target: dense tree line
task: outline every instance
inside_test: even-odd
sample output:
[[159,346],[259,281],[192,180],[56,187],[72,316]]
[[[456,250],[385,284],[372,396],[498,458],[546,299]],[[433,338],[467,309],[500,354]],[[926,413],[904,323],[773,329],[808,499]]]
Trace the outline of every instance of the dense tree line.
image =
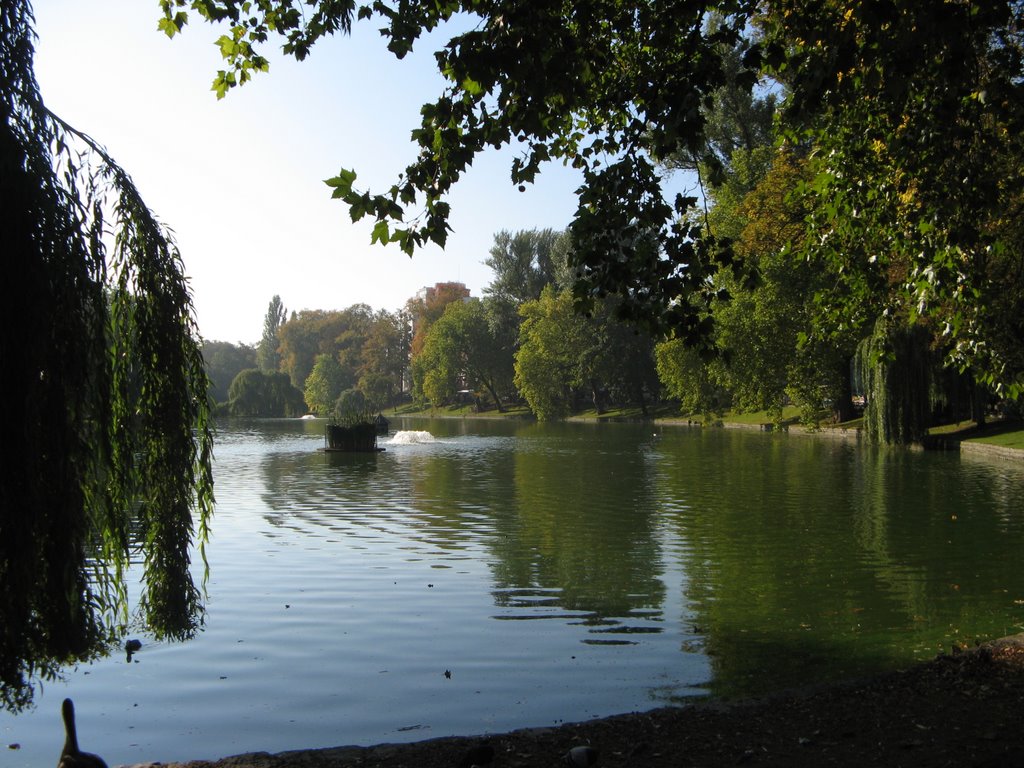
[[[511,165],[513,184],[531,183],[548,160],[559,160],[582,171],[578,208],[569,230],[573,245],[568,263],[574,304],[598,317],[597,305],[614,294],[613,313],[670,340],[688,362],[661,354],[664,369],[684,378],[669,385],[700,409],[728,402],[773,410],[789,399],[811,411],[826,402],[845,418],[852,370],[865,390],[872,434],[899,442],[921,433],[926,412],[905,408],[909,395],[935,404],[973,401],[978,418],[988,397],[1016,399],[1024,389],[1021,206],[1024,193],[1020,148],[1024,115],[1024,4],[1018,0],[930,3],[917,0],[856,0],[852,2],[654,0],[514,3],[436,2],[314,3],[316,14],[298,14],[296,3],[164,0],[163,29],[172,36],[182,30],[191,9],[207,20],[229,22],[221,46],[227,65],[214,82],[220,96],[269,66],[260,49],[276,34],[286,52],[301,60],[320,39],[364,20],[377,20],[390,50],[400,59],[425,32],[468,14],[435,56],[445,84],[413,133],[415,157],[391,188],[381,193],[358,189],[356,172],[346,168],[328,182],[355,219],[374,218],[373,240],[413,251],[429,241],[444,245],[448,230],[448,193],[479,153],[508,144],[523,147]],[[669,196],[664,182],[669,168],[697,171],[703,194]],[[927,361],[928,375],[904,371]],[[721,214],[703,208],[707,195]]]
[[[719,293],[706,307],[706,319],[714,326],[703,349],[677,337],[659,339],[619,318],[614,295],[591,303],[589,313],[578,312],[569,266],[573,248],[570,234],[547,231],[498,232],[486,261],[494,275],[482,298],[472,297],[461,283],[440,283],[408,301],[402,313],[374,312],[363,304],[341,311],[303,311],[282,325],[279,357],[313,413],[333,415],[341,395],[357,393],[376,410],[395,403],[401,394],[435,407],[472,403],[479,409],[504,410],[509,404],[524,403],[542,420],[557,419],[587,408],[599,414],[615,406],[634,406],[647,413],[650,404],[674,400],[683,413],[706,419],[719,419],[725,410],[768,412],[767,419],[781,420],[785,405],[799,405],[806,423],[817,424],[828,411],[838,421],[854,417],[854,392],[868,402],[866,425],[870,434],[890,442],[916,442],[933,420],[979,417],[977,391],[970,377],[947,369],[925,324],[896,337],[883,314],[865,328],[816,337],[818,288],[836,279],[826,265],[799,255],[809,209],[805,191],[812,174],[813,153],[778,147],[773,140],[772,97],[745,99],[727,87],[713,103],[721,143],[732,152],[718,151],[721,164],[716,183],[707,185],[709,227],[717,236],[732,239],[737,255],[756,271],[757,280],[728,267],[712,276]],[[255,409],[232,399],[231,413],[295,415],[301,399]],[[702,159],[667,158],[666,162],[708,171]],[[736,114],[759,114],[760,129],[736,120]],[[250,389],[255,371],[244,371]]]
[[224,414],[255,416],[296,416],[311,412],[324,416],[334,415],[338,399],[344,392],[359,391],[373,409],[382,409],[394,403],[407,388],[411,331],[408,311],[375,311],[365,304],[354,305],[344,310],[301,310],[287,318],[280,297],[275,295],[269,304],[262,338],[258,348],[222,342],[206,342],[207,366],[211,382],[210,394]]

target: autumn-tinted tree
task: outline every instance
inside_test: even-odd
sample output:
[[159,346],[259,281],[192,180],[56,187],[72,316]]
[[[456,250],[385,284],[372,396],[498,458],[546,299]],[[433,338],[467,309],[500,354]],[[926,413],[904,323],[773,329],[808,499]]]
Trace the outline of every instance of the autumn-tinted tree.
[[278,329],[280,362],[280,370],[288,374],[293,385],[298,389],[304,387],[305,381],[313,367],[317,355],[329,351],[323,343],[321,330],[330,322],[329,313],[322,310],[303,310],[294,314]]
[[372,324],[372,311],[366,304],[356,304],[344,310],[303,310],[294,315],[280,327],[278,333],[280,341],[281,370],[287,372],[296,388],[303,389],[307,377],[313,369],[317,356],[327,354],[335,357],[344,375],[343,390],[352,387],[358,380],[363,363],[362,356],[363,347]]
[[33,74],[34,21],[28,0],[5,0],[0,11],[0,249],[8,272],[0,284],[0,349],[5,387],[7,452],[0,468],[0,703],[13,710],[29,705],[35,680],[54,678],[63,665],[90,658],[127,627],[129,613],[126,569],[134,562],[141,568],[140,616],[156,636],[180,638],[193,634],[201,618],[201,596],[191,576],[192,545],[204,543],[213,503],[212,438],[208,420],[208,386],[189,292],[179,252],[170,234],[151,213],[131,179],[103,147],[48,111]]
[[[809,332],[809,297],[817,286],[815,268],[793,254],[792,245],[803,242],[805,212],[791,194],[805,179],[804,163],[792,153],[761,146],[753,152],[735,151],[725,183],[715,191],[716,203],[711,216],[714,227],[720,226],[736,239],[736,250],[758,271],[759,279],[755,284],[745,284],[726,271],[718,276],[729,297],[713,304],[716,323],[716,344],[725,364],[716,367],[716,381],[732,394],[732,405],[743,411],[767,411],[770,418],[781,420],[783,407],[790,398],[801,336]],[[808,410],[815,418],[831,394],[807,384],[800,391],[814,394]],[[813,377],[816,382],[828,379],[832,371]]]
[[411,344],[411,353],[413,360],[423,348],[431,324],[440,318],[448,304],[469,298],[471,291],[461,282],[443,282],[423,289],[418,295],[407,302],[406,309],[412,319],[413,333]]

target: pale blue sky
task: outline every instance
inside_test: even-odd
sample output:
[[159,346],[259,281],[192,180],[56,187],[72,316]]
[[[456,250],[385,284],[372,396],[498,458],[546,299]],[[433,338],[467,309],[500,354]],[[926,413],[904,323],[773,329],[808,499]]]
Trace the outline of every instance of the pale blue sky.
[[271,71],[218,102],[209,85],[221,62],[213,42],[221,32],[196,20],[173,42],[157,30],[157,0],[36,0],[37,33],[36,73],[49,108],[102,143],[134,179],[152,209],[175,231],[191,282],[201,332],[207,339],[256,342],[272,295],[280,294],[287,309],[340,309],[362,301],[377,309],[396,310],[422,286],[449,280],[462,280],[478,297],[492,276],[483,264],[496,231],[566,226],[575,210],[576,174],[558,165],[546,167],[538,184],[521,194],[508,180],[512,152],[491,153],[476,163],[451,196],[453,232],[445,251],[432,247],[410,259],[394,247],[370,246],[370,223],[351,224],[346,207],[331,199],[323,180],[350,166],[359,172],[357,187],[384,191],[415,154],[408,133],[417,126],[419,105],[434,98],[441,82],[432,61],[433,46],[422,44],[401,63],[388,54],[373,22],[359,24],[352,38],[342,37],[317,47],[303,64],[273,56]]

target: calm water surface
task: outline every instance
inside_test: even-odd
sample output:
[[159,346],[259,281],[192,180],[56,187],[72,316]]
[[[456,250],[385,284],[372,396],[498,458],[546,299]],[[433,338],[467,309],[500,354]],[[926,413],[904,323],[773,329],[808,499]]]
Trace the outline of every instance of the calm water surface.
[[744,694],[900,666],[964,642],[1018,632],[1024,621],[1024,466],[946,454],[880,450],[851,442],[722,430],[664,429],[630,425],[552,425],[453,420],[396,422],[379,456],[322,454],[322,423],[284,420],[222,423],[216,451],[217,509],[209,555],[211,571],[206,629],[184,644],[145,642],[129,664],[122,654],[68,672],[66,682],[46,684],[32,712],[0,716],[0,767],[54,764],[62,743],[58,703],[69,694],[77,703],[81,745],[115,763],[219,757],[242,752],[414,740],[552,724],[683,702],[693,696]]

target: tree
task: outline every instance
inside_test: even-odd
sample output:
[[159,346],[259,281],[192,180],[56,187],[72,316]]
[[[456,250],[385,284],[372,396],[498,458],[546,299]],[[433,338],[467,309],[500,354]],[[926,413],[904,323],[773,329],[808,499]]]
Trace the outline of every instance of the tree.
[[218,341],[204,341],[202,347],[203,357],[210,383],[210,397],[214,403],[225,403],[229,400],[228,391],[231,383],[240,371],[257,367],[258,351],[247,345]]
[[[597,413],[602,414],[608,404],[638,405],[646,416],[648,398],[658,398],[659,388],[654,358],[654,340],[641,329],[617,319],[617,298],[609,296],[592,304],[591,311],[586,316],[584,326],[587,331],[578,338],[583,345],[576,350],[580,363],[580,370],[586,372],[585,384],[589,387],[592,402]],[[572,240],[563,233],[555,238],[551,252],[552,256],[553,273],[557,274],[571,257]],[[570,291],[571,280],[564,290]],[[551,283],[555,290],[557,283]]]
[[343,378],[342,389],[350,388],[357,382],[363,365],[362,352],[372,321],[372,309],[364,304],[356,304],[342,311],[304,310],[293,316],[279,328],[280,369],[288,373],[294,386],[302,390],[318,356],[324,354],[334,357],[341,368]]
[[[748,157],[757,150],[770,147],[776,142],[775,121],[779,88],[751,88],[744,59],[748,44],[745,40],[721,50],[724,81],[700,108],[705,121],[703,142],[696,152],[691,148],[682,147],[664,160],[667,167],[697,171],[706,185],[719,193],[726,180],[724,174],[735,175],[734,161],[738,157]],[[721,15],[712,13],[705,23],[705,29],[714,29],[722,20]],[[737,180],[733,177],[731,186],[735,189]],[[748,181],[753,177],[747,173]]]
[[436,406],[448,403],[458,387],[475,388],[478,384],[489,393],[499,411],[504,411],[503,401],[512,384],[512,350],[504,349],[492,333],[484,303],[478,299],[465,302],[453,302],[447,306],[444,313],[430,328],[419,361],[418,369],[423,377],[422,389],[426,397]]
[[[585,304],[608,293],[620,294],[619,313],[697,345],[709,345],[715,331],[706,309],[718,294],[711,276],[737,262],[728,242],[714,238],[703,219],[690,216],[697,196],[667,196],[658,160],[671,156],[702,157],[719,139],[709,106],[721,87],[753,88],[762,74],[787,86],[785,120],[789,141],[821,150],[811,243],[845,278],[821,297],[835,325],[870,324],[857,314],[866,293],[881,297],[909,323],[925,315],[950,339],[950,364],[969,366],[992,387],[1015,397],[1024,386],[1024,377],[1004,336],[1017,325],[995,314],[1005,310],[995,278],[1012,273],[1018,245],[1005,213],[1019,205],[1024,178],[1019,161],[1024,97],[1024,6],[1017,0],[929,3],[907,0],[808,3],[804,0],[675,0],[494,3],[418,0],[398,3],[321,0],[303,13],[297,0],[244,3],[233,0],[162,0],[164,32],[173,37],[187,23],[189,3],[204,19],[231,23],[218,42],[228,65],[214,81],[219,96],[269,66],[259,47],[279,35],[285,53],[303,59],[320,38],[348,29],[355,20],[379,19],[388,47],[399,59],[426,33],[464,12],[474,23],[453,35],[435,54],[446,85],[436,100],[423,106],[421,125],[414,130],[415,157],[392,187],[381,194],[357,189],[355,170],[343,169],[327,182],[355,219],[374,218],[373,242],[396,243],[408,253],[429,242],[444,245],[448,231],[448,193],[480,152],[514,143],[523,148],[512,164],[511,180],[520,187],[534,180],[545,162],[557,159],[580,170],[579,206],[572,224],[575,298]],[[643,234],[658,243],[654,251],[640,246]]]
[[[382,195],[356,189],[356,171],[345,169],[328,181],[334,196],[346,202],[353,220],[374,217],[373,241],[397,244],[408,253],[429,242],[444,246],[449,228],[447,195],[477,155],[489,148],[519,143],[523,150],[512,163],[512,183],[522,186],[534,180],[543,163],[557,158],[582,171],[580,205],[572,227],[576,243],[577,299],[602,291],[622,292],[621,312],[697,335],[701,328],[688,322],[690,303],[676,301],[681,294],[705,294],[704,265],[730,259],[696,227],[680,225],[680,216],[697,201],[683,195],[667,201],[656,159],[684,147],[702,146],[704,120],[699,107],[709,93],[726,82],[721,53],[738,43],[750,17],[746,2],[721,2],[723,21],[713,29],[703,29],[708,4],[689,1],[631,3],[613,1],[516,3],[430,2],[377,3],[357,7],[356,2],[320,2],[303,14],[297,2],[239,4],[236,0],[160,0],[165,14],[160,26],[171,37],[181,31],[188,19],[187,4],[208,21],[229,20],[231,29],[218,41],[228,63],[213,85],[220,96],[270,66],[259,50],[273,32],[284,40],[283,50],[301,60],[321,37],[348,30],[354,21],[379,17],[389,50],[401,59],[421,35],[464,11],[479,22],[454,37],[435,54],[447,87],[434,103],[423,105],[421,125],[412,132],[417,154],[396,183]],[[633,229],[658,233],[665,259],[634,251]],[[754,74],[747,68],[736,77],[753,84]]]
[[1,351],[9,412],[6,424],[8,438],[19,450],[8,452],[0,470],[0,701],[15,710],[30,704],[35,680],[54,678],[62,666],[97,655],[107,640],[126,631],[128,616],[126,571],[131,563],[142,563],[141,617],[158,637],[183,638],[195,632],[202,615],[201,597],[190,572],[192,544],[204,545],[213,504],[212,447],[206,377],[188,287],[174,240],[146,205],[130,177],[99,144],[46,109],[33,72],[34,22],[28,0],[11,0],[0,14],[0,248],[11,273],[0,283]]
[[403,311],[391,313],[381,309],[373,318],[367,332],[362,351],[362,362],[358,387],[379,409],[393,402],[397,394],[402,392],[405,384],[409,361],[411,335],[408,315]]
[[368,424],[373,426],[375,406],[359,389],[349,389],[340,393],[337,399],[331,415],[333,419],[338,425],[350,428]]
[[422,349],[431,324],[442,316],[448,304],[469,299],[470,291],[464,284],[457,282],[443,282],[422,290],[419,295],[409,300],[406,305],[406,310],[412,318],[413,334],[411,345],[411,355],[414,360]]
[[265,373],[256,368],[240,371],[229,387],[228,413],[235,416],[270,417],[296,417],[305,413],[306,407],[302,393],[292,386],[288,376],[281,372]]
[[777,2],[766,21],[765,59],[792,92],[786,115],[794,141],[812,139],[816,147],[816,176],[808,188],[813,215],[806,256],[830,261],[838,279],[821,297],[823,328],[854,327],[867,336],[881,311],[914,329],[922,318],[944,338],[948,364],[973,371],[974,377],[1001,393],[1016,397],[1024,386],[1024,371],[1013,363],[1017,355],[1000,342],[1006,285],[997,281],[1007,261],[1020,265],[1020,247],[1006,213],[1020,204],[1024,181],[1021,163],[1021,128],[1024,123],[1024,5],[1017,1],[974,3],[865,2],[808,4]]
[[543,289],[540,299],[523,304],[520,310],[523,316],[518,350],[515,357],[515,385],[539,420],[556,420],[570,413],[576,404],[578,391],[593,380],[594,360],[589,352],[599,347],[592,324],[574,311],[570,292],[557,293],[551,285]]
[[719,417],[731,402],[731,395],[722,385],[721,358],[709,360],[702,356],[697,349],[680,339],[671,339],[658,344],[655,349],[657,371],[660,380],[671,397],[679,400],[681,413],[699,415],[707,422]]
[[659,400],[660,390],[654,353],[655,343],[650,335],[635,327],[616,319],[614,301],[609,299],[600,305],[600,312],[594,315],[599,319],[604,330],[598,341],[595,379],[600,381],[602,386],[595,393],[598,397],[594,403],[599,412],[603,404],[599,396],[606,395],[614,404],[639,406],[644,416],[648,416],[648,402]]
[[280,366],[279,343],[279,330],[286,320],[287,313],[279,295],[275,295],[269,304],[267,313],[264,322],[263,334],[257,349],[257,355],[258,367],[265,372],[276,372]]
[[321,416],[328,416],[333,412],[338,398],[345,389],[345,373],[335,357],[329,354],[322,354],[317,356],[313,369],[307,378],[305,384],[304,395],[306,403],[313,412]]
[[503,230],[494,236],[494,243],[484,264],[492,269],[494,277],[484,291],[485,295],[517,305],[537,299],[544,286],[555,281],[551,255],[552,247],[560,234],[550,229],[521,231],[513,234]]
[[342,311],[341,316],[343,327],[334,340],[332,347],[341,370],[343,389],[354,388],[365,368],[364,354],[366,343],[374,322],[374,312],[367,304],[355,304]]
[[280,369],[288,374],[292,385],[301,390],[304,386],[307,377],[312,369],[317,355],[328,351],[322,343],[321,329],[329,322],[327,313],[321,310],[304,310],[294,314],[278,330],[279,339]]
[[[720,227],[736,239],[736,251],[757,269],[759,279],[753,284],[745,284],[727,271],[718,276],[729,298],[715,302],[712,309],[716,322],[716,344],[726,363],[717,369],[717,382],[731,393],[733,406],[743,411],[767,411],[770,418],[780,421],[795,373],[801,335],[810,332],[808,298],[816,287],[815,267],[793,255],[793,245],[799,246],[805,233],[804,220],[807,213],[790,192],[804,182],[807,174],[803,162],[791,152],[762,147],[753,152],[735,150],[725,183],[715,191],[716,204],[711,216],[713,228]],[[799,391],[813,395],[809,410],[816,422],[827,394],[807,384]],[[809,376],[813,371],[806,365],[800,370]]]
[[862,342],[857,351],[858,378],[863,382],[866,400],[865,417],[866,434],[875,441],[902,444],[920,441],[926,433],[930,415],[931,361],[928,332],[921,326],[910,328],[892,323],[890,319],[883,316],[878,319],[873,335]]

